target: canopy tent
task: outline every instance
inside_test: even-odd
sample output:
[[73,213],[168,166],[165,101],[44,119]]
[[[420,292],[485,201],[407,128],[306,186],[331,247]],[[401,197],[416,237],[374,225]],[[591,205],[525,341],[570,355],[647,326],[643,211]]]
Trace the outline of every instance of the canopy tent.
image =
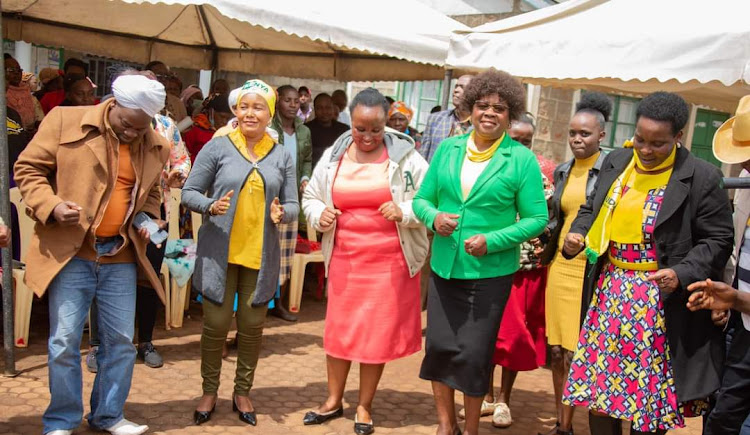
[[302,78],[336,79],[340,81],[441,79],[444,75],[443,67],[451,33],[468,27],[415,0],[381,0],[365,8],[360,2],[346,0],[309,1],[302,0],[4,0],[2,4],[4,38],[69,49],[144,64],[156,58],[171,66],[198,69],[211,69]]
[[689,101],[733,113],[740,97],[750,93],[750,2],[743,0],[715,0],[709,3],[695,0],[571,0],[560,4],[477,27],[468,32],[459,30],[452,38],[447,61],[447,67],[459,70],[479,70],[491,67],[504,70],[530,83],[548,86],[595,89],[615,93],[644,94],[659,90],[678,92]]

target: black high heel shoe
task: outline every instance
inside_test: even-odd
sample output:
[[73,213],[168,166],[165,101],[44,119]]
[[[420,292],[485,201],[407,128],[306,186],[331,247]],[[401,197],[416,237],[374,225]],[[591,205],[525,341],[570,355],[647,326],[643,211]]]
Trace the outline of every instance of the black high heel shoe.
[[215,411],[217,399],[214,403],[213,408],[209,411],[199,411],[195,410],[193,415],[194,419],[194,425],[200,425],[209,421],[214,411]]
[[235,398],[233,395],[233,411],[238,413],[239,420],[245,423],[253,426],[257,426],[257,417],[255,411],[248,412],[244,412],[238,409]]

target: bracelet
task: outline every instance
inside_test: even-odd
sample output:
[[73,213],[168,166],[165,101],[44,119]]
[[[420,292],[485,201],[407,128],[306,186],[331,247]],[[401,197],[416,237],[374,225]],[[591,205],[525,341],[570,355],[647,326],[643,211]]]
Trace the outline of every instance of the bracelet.
[[215,216],[215,214],[213,210],[213,206],[214,206],[216,202],[214,201],[209,207],[208,212],[209,216]]

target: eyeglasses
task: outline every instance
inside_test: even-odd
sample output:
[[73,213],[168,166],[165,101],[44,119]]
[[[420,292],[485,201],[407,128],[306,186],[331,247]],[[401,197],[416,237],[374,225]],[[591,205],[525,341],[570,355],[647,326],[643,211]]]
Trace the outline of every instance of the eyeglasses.
[[12,67],[7,67],[9,68],[5,68],[6,73],[22,73],[24,69],[20,68]]
[[508,111],[508,107],[505,103],[492,104],[486,101],[480,100],[474,103],[474,107],[481,111],[486,111],[491,108],[492,108],[495,113],[502,113]]

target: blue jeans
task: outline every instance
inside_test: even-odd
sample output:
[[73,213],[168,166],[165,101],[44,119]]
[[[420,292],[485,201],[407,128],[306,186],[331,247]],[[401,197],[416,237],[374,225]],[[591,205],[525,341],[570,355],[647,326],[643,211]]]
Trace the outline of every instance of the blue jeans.
[[748,417],[745,421],[741,429],[740,435],[750,435],[750,416],[748,416]]
[[[89,425],[97,429],[109,428],[123,418],[123,407],[129,393],[136,353],[133,341],[137,270],[136,263],[103,264],[74,257],[53,280],[48,288],[50,319],[50,336],[48,344],[49,384],[51,396],[50,403],[43,416],[44,433],[56,430],[73,430],[79,426],[83,416],[82,387],[82,375],[80,349],[84,323],[93,299],[97,299],[99,335],[101,343],[97,355],[98,369],[90,399],[91,412],[87,417]],[[96,244],[99,257],[111,251],[118,241]]]

